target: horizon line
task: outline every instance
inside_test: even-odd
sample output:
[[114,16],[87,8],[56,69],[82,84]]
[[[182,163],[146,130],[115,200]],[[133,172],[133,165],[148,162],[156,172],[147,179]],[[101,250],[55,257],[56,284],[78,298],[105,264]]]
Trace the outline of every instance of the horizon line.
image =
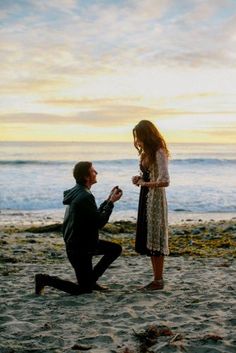
[[[99,141],[94,140],[84,141],[75,141],[55,140],[8,140],[0,140],[0,143],[97,143],[101,144],[105,143],[110,144],[115,143],[119,143],[124,144],[122,143],[129,144],[130,144],[130,141],[105,141],[97,140]],[[236,142],[208,142],[204,141],[192,142],[182,141],[184,142],[177,141],[179,142],[173,142],[169,141],[171,142],[167,142],[167,146],[169,144],[199,144],[218,145],[235,145],[236,143]]]

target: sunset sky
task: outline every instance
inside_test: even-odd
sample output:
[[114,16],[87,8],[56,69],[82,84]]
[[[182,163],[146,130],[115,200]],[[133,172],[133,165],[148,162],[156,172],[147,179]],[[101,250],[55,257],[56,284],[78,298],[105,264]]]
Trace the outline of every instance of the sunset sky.
[[26,140],[37,141],[127,141],[131,139],[131,130],[140,119],[148,119],[156,123],[169,142],[236,142],[236,0],[104,0],[98,1],[86,0],[0,0],[0,77],[1,81],[0,90],[0,141]]

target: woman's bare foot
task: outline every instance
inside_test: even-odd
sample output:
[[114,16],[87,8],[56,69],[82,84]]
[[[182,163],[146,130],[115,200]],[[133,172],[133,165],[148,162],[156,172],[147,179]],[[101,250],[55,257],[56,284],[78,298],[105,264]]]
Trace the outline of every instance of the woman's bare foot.
[[163,279],[159,280],[155,280],[150,283],[147,285],[141,288],[142,291],[147,291],[160,290],[164,288],[164,283]]

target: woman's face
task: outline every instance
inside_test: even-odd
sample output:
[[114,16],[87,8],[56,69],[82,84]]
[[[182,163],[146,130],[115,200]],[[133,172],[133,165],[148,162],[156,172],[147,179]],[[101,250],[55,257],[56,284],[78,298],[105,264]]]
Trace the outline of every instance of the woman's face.
[[137,139],[137,143],[138,147],[142,148],[143,150],[144,146],[143,142]]
[[136,132],[134,132],[134,142],[136,146],[143,149],[144,145],[142,141],[138,138]]

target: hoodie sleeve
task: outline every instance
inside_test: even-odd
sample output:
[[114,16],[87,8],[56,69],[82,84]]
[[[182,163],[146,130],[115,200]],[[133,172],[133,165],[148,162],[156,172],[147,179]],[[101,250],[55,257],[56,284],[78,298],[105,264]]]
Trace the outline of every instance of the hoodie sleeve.
[[99,208],[98,209],[94,197],[91,193],[85,200],[84,198],[83,213],[88,222],[90,222],[97,226],[97,228],[101,228],[107,223],[112,212],[114,206],[112,202],[105,201],[101,204]]

